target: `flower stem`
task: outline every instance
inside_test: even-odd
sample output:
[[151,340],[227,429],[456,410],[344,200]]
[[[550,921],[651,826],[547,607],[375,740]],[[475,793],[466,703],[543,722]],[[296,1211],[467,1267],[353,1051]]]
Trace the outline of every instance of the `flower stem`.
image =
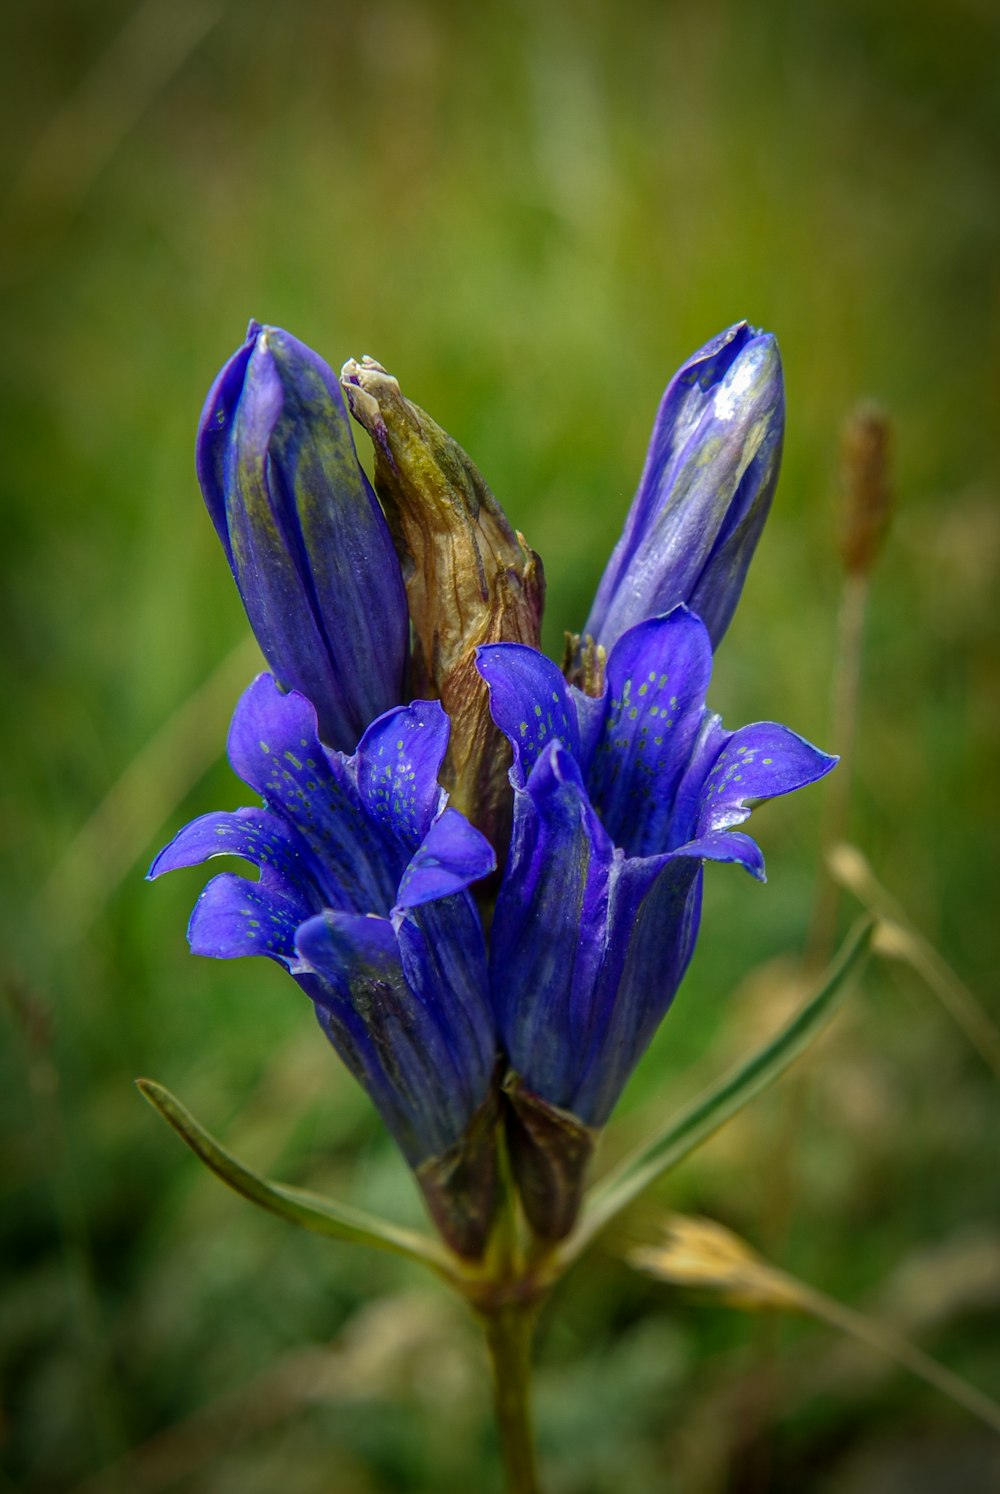
[[531,1351],[538,1306],[522,1303],[510,1303],[481,1314],[493,1371],[494,1403],[506,1479],[507,1494],[539,1494],[530,1411]]

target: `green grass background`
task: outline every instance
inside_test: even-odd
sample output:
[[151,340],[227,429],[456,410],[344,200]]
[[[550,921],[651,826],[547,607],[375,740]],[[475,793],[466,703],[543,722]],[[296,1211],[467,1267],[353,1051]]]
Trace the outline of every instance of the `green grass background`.
[[[411,1181],[286,978],[265,963],[196,961],[182,934],[202,873],[142,883],[151,854],[192,814],[243,802],[220,751],[250,649],[209,680],[248,630],[192,475],[194,425],[208,383],[253,316],[288,327],[330,359],[374,354],[468,450],[547,565],[549,647],[581,622],[637,480],[656,403],[671,370],[711,334],[742,315],[778,333],[786,365],[788,428],[783,480],[738,616],[719,655],[712,700],[731,724],[773,716],[825,744],[839,574],[833,544],[839,424],[860,397],[877,396],[895,422],[898,514],[872,597],[851,832],[918,923],[997,1015],[998,508],[1000,35],[988,0],[701,0],[701,4],[291,0],[47,0],[8,7],[0,24],[2,384],[3,947],[0,1489],[269,1494],[498,1490],[482,1353],[459,1309],[409,1268],[301,1234],[250,1209],[202,1173],[131,1087],[140,1072],[166,1081],[251,1164],[404,1219],[420,1219]],[[948,1403],[815,1328],[743,1317],[633,1276],[619,1256],[669,1206],[714,1214],[815,1285],[900,1323],[932,1353],[1000,1397],[996,1080],[914,974],[880,964],[810,1064],[690,1162],[563,1286],[540,1339],[539,1432],[548,1490],[563,1494],[986,1489],[999,1474],[997,1440]],[[678,1104],[778,1021],[782,984],[774,968],[733,993],[751,967],[802,946],[814,889],[822,789],[760,814],[770,886],[710,867],[702,943],[682,994],[630,1089],[608,1147]]]

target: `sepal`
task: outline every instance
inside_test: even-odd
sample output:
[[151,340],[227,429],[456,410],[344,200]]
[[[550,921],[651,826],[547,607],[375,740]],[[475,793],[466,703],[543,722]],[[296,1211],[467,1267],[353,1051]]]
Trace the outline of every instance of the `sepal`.
[[526,1218],[536,1236],[550,1243],[558,1242],[571,1232],[582,1202],[587,1172],[598,1133],[573,1114],[549,1102],[526,1087],[518,1075],[510,1071],[502,1086],[508,1103],[506,1133],[512,1168]]
[[416,1176],[432,1219],[448,1245],[463,1258],[477,1260],[482,1257],[495,1219],[499,1200],[499,1175],[497,1153],[499,1106],[494,1084],[472,1118],[463,1136],[442,1154],[425,1160],[416,1170]]

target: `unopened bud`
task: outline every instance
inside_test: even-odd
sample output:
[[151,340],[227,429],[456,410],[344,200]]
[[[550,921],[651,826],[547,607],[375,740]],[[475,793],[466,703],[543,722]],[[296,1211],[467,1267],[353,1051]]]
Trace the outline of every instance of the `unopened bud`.
[[370,358],[345,363],[341,380],[352,414],[371,436],[375,450],[375,482],[403,568],[414,635],[413,693],[440,698],[452,722],[450,746],[442,777],[453,803],[497,845],[505,844],[510,814],[510,748],[489,715],[487,687],[475,667],[475,650],[482,644],[512,641],[538,647],[544,594],[542,563],[511,525],[472,460],[425,412],[402,396],[397,380]]
[[842,431],[841,462],[842,506],[838,550],[848,574],[868,574],[876,562],[888,530],[893,510],[893,495],[891,483],[891,427],[886,413],[875,405],[864,405],[856,409],[847,419]]

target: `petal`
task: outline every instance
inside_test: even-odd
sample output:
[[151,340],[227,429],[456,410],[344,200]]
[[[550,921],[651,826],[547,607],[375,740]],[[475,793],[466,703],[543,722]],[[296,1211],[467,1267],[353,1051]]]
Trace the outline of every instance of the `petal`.
[[224,542],[248,615],[266,658],[283,686],[298,689],[316,704],[324,741],[350,752],[367,723],[400,700],[408,643],[408,620],[402,577],[386,522],[357,458],[338,380],[317,354],[280,329],[252,326],[249,341],[228,364],[209,397],[199,435],[198,468],[207,504]]
[[470,1116],[461,1075],[435,1014],[414,994],[404,977],[395,935],[388,921],[328,911],[306,922],[298,931],[297,949],[322,980],[306,988],[316,1003],[321,1025],[348,1067],[370,1095],[411,1164],[415,1166],[428,1157],[440,1155],[460,1137]]
[[684,602],[703,615],[716,645],[733,612],[776,485],[784,420],[784,402],[780,360],[775,339],[740,322],[715,338],[685,363],[669,385],[658,412],[642,478],[623,533],[604,576],[584,631],[609,648],[632,625]]
[[462,891],[494,870],[496,866],[496,854],[488,840],[456,810],[447,807],[434,822],[404,873],[397,893],[396,909],[409,909]]
[[609,880],[615,855],[613,846],[588,801],[577,764],[559,742],[549,744],[538,760],[525,789],[517,792],[509,861],[497,902],[491,937],[491,984],[500,1032],[513,1067],[532,1090],[555,1104],[564,1104],[573,1092],[579,1061],[589,1035],[591,995],[603,957]]
[[578,756],[580,747],[579,731],[571,692],[557,666],[534,648],[512,642],[480,647],[477,651],[477,669],[489,687],[491,715],[511,743],[514,755],[512,782],[522,788],[540,755],[554,739],[559,739],[573,756]]
[[580,1077],[568,1107],[590,1126],[603,1126],[634,1068],[672,1002],[694,950],[700,916],[702,875],[699,864],[678,857],[625,861],[616,877],[608,915],[609,951],[595,1000],[594,1022],[588,1051],[578,1059]]
[[257,321],[251,320],[245,342],[225,364],[209,391],[199,422],[196,450],[196,471],[208,511],[224,548],[231,567],[235,570],[226,512],[225,470],[233,423],[243,388],[247,367],[261,328]]
[[249,861],[260,868],[262,885],[276,886],[288,885],[314,897],[317,911],[322,905],[322,872],[308,848],[292,827],[268,811],[254,808],[245,808],[232,812],[214,812],[201,816],[184,827],[155,859],[148,874],[149,881],[173,869],[198,865],[215,856],[232,855]]
[[232,958],[254,955],[266,955],[291,969],[296,965],[295,936],[298,925],[315,911],[294,889],[277,889],[227,872],[211,879],[198,899],[189,922],[188,939],[192,953],[217,958]]
[[347,760],[340,754],[328,752],[318,739],[315,710],[298,692],[281,693],[270,675],[260,675],[242,696],[233,718],[228,747],[231,764],[244,782],[261,794],[270,810],[291,824],[304,840],[322,873],[326,904],[337,907],[352,907],[356,912],[388,913],[407,858],[406,850],[364,812]]
[[783,725],[766,722],[746,726],[731,734],[725,734],[715,759],[703,782],[697,824],[697,834],[726,829],[741,823],[749,817],[752,805],[748,801],[758,801],[786,794],[821,778],[835,766],[837,759],[823,752]]
[[697,860],[710,860],[740,864],[758,881],[766,881],[764,858],[759,846],[750,836],[738,831],[715,831],[686,843],[673,853],[678,858],[688,857]]
[[449,721],[439,701],[414,701],[410,706],[390,711],[370,726],[361,739],[354,762],[359,792],[367,813],[411,851],[421,843],[444,797],[437,778],[448,745]]
[[607,703],[605,724],[586,775],[590,797],[612,839],[630,856],[643,856],[668,850],[673,801],[704,717],[704,696],[711,675],[712,658],[709,637],[699,618],[679,607],[668,616],[645,622],[627,632],[616,645],[607,663]]
[[469,1117],[479,1107],[490,1085],[497,1062],[497,1042],[490,998],[485,939],[477,908],[468,894],[445,898],[393,916],[402,966],[408,986],[421,1000],[427,1010],[434,1012],[460,1078]]

